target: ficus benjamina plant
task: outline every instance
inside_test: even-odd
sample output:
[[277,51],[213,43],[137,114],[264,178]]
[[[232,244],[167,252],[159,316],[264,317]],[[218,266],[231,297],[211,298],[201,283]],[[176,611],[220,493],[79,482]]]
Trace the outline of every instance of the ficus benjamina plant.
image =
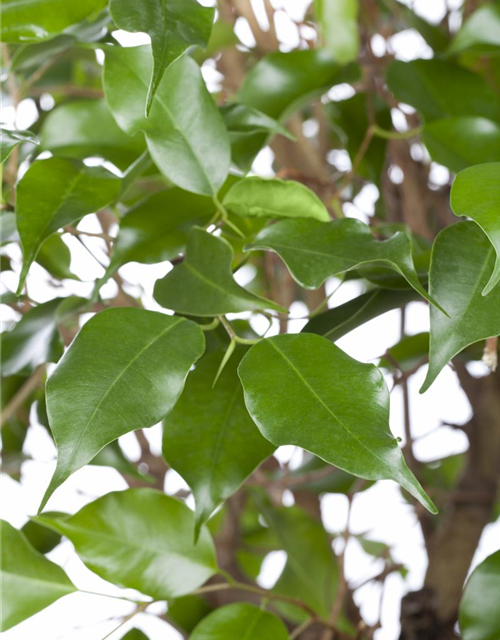
[[[366,583],[381,589],[396,574],[405,591],[400,616],[401,640],[500,640],[500,550],[490,555],[468,575],[483,532],[500,514],[500,373],[496,371],[500,322],[500,4],[495,1],[450,3],[440,23],[431,23],[401,0],[305,0],[300,19],[285,2],[238,0],[3,0],[1,7],[3,118],[1,132],[2,192],[0,217],[3,327],[1,335],[3,472],[21,485],[34,450],[30,435],[41,428],[58,458],[25,503],[31,506],[22,528],[1,520],[2,631],[10,632],[60,599],[58,613],[81,589],[52,552],[66,538],[88,570],[112,584],[130,608],[105,637],[146,639],[136,625],[147,613],[158,616],[175,636],[195,640],[394,640],[380,619],[366,614]],[[391,544],[352,530],[332,531],[325,523],[324,495],[343,495],[349,510],[366,491],[377,501],[382,480],[395,491],[419,527],[428,561],[421,584],[404,585],[409,558],[392,555]],[[448,367],[471,406],[470,415],[454,426],[468,442],[461,453],[419,457],[411,411],[429,390]],[[379,359],[353,359],[338,341],[388,313],[400,317],[400,327]],[[63,501],[87,465],[113,468],[124,488]],[[262,587],[263,560],[280,550],[287,559],[273,586]],[[354,582],[346,569],[350,544],[363,549],[365,580]],[[401,57],[395,42],[417,37],[426,55]],[[429,315],[420,332],[408,328],[408,311],[417,304]],[[391,390],[401,390],[404,414],[390,416]],[[173,491],[166,480],[176,471],[187,488]],[[45,633],[41,622],[39,638],[62,637],[53,627]],[[283,456],[283,446],[295,452],[296,465]],[[444,408],[456,401],[447,393],[438,399]],[[355,291],[338,302],[337,290]],[[152,443],[161,426],[162,442]],[[140,453],[130,454],[130,438]],[[87,638],[100,639],[89,627]]]

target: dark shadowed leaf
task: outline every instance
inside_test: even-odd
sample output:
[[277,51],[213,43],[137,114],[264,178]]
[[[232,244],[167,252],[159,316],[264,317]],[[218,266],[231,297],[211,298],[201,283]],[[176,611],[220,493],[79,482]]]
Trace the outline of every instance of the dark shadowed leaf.
[[500,609],[498,605],[500,598],[500,550],[488,557],[473,572],[466,585],[460,608],[459,624],[463,640],[497,640],[500,636]]

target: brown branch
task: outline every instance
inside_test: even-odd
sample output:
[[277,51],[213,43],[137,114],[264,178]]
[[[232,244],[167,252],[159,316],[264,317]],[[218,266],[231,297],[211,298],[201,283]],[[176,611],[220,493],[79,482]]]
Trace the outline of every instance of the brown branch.
[[3,410],[0,417],[0,428],[12,417],[29,397],[34,390],[38,387],[42,380],[45,372],[45,365],[40,365],[26,381],[13,397],[7,404]]

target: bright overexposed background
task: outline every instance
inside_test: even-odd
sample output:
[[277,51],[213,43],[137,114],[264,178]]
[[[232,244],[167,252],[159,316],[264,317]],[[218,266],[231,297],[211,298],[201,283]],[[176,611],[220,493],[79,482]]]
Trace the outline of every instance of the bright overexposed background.
[[[375,623],[381,614],[382,627],[376,632],[376,640],[395,640],[399,633],[399,604],[403,594],[421,587],[426,568],[426,554],[415,511],[402,497],[396,483],[384,480],[354,498],[350,516],[350,531],[391,545],[393,559],[409,568],[405,580],[397,573],[389,575],[383,588],[373,581],[355,591],[355,599],[368,623]],[[424,396],[417,394],[425,376],[425,366],[410,381],[411,417],[416,457],[427,462],[465,451],[468,445],[465,435],[443,423],[465,423],[470,416],[470,407],[451,369],[446,368]],[[75,593],[60,600],[44,611],[4,634],[5,640],[101,640],[134,608],[131,603],[103,596]],[[19,484],[3,473],[1,479],[1,516],[19,528],[35,513],[55,467],[56,448],[34,413],[25,446],[25,454],[32,459],[24,463],[22,479]],[[65,281],[61,290],[42,268],[34,264],[27,283],[30,296],[40,303],[59,295],[90,295],[94,278],[102,276],[103,270],[72,236],[65,235],[64,240],[72,250],[72,270],[82,281]],[[111,468],[91,466],[76,472],[51,498],[47,508],[74,513],[90,501],[110,491],[125,489],[127,485],[119,474]],[[340,347],[360,361],[374,362],[397,340],[400,324],[400,311],[392,311],[364,325],[338,341]],[[64,540],[48,557],[63,566],[78,588],[87,591],[115,595],[125,593],[91,573],[77,557],[70,542]],[[432,57],[432,52],[418,33],[410,28],[386,40],[381,35],[373,36],[372,49],[380,57],[389,51],[404,60]],[[171,268],[168,263],[149,266],[131,263],[119,270],[131,294],[141,296],[146,308],[161,310],[152,298],[153,283]],[[276,27],[284,52],[299,44],[297,21],[302,19],[310,0],[272,0],[277,9]],[[181,635],[154,614],[165,612],[166,605],[155,604],[111,635],[109,640],[118,640],[132,626],[140,627],[152,640],[178,640]],[[383,562],[366,554],[355,539],[347,544],[345,565],[349,584],[353,588],[380,572]],[[326,529],[333,533],[345,530],[349,504],[345,495],[330,495],[322,497],[322,513]],[[38,117],[33,100],[24,100],[15,112],[5,99],[1,122],[27,130]],[[435,23],[441,20],[447,8],[458,10],[463,0],[406,0],[418,14]],[[345,210],[345,215],[366,220],[373,212],[378,193],[374,186],[367,186]],[[406,333],[411,334],[429,330],[428,309],[425,303],[411,303],[406,311]],[[285,552],[273,552],[265,559],[258,583],[269,589],[277,579],[287,558]],[[497,521],[486,528],[474,560],[475,565],[499,547],[500,525]],[[401,389],[397,386],[391,393],[391,427],[394,434],[404,439]],[[16,289],[21,256],[17,245],[8,245],[7,250],[17,271],[2,274],[2,291]],[[358,295],[361,290],[359,282],[346,282],[332,297],[330,305],[335,306]],[[260,175],[272,175],[272,151],[267,147],[257,157],[252,171]],[[280,462],[299,466],[302,454],[293,447],[281,447],[276,455]],[[209,60],[202,68],[210,90],[217,91],[221,77]],[[134,46],[150,40],[143,34],[117,32],[116,36],[124,46]],[[140,456],[134,435],[128,434],[118,441],[131,460]],[[165,490],[171,494],[187,486],[175,471],[167,472]],[[252,46],[255,42],[247,23],[240,17],[236,28],[243,45]],[[450,180],[449,171],[433,162],[430,178],[437,186]],[[342,100],[353,94],[352,86],[342,84],[328,93],[324,100]],[[339,170],[350,170],[350,161],[346,152],[334,151],[330,160]],[[161,430],[158,424],[146,432],[155,453],[161,452]],[[107,259],[100,239],[85,238],[86,243],[104,264]],[[18,317],[11,308],[1,305],[3,331]],[[83,231],[100,231],[95,216],[88,216],[78,225]],[[244,267],[236,277],[244,286],[253,276],[252,267]],[[259,20],[265,27],[266,21],[262,0],[252,0]],[[293,303],[291,317],[300,318],[307,310],[301,303]],[[404,128],[405,120],[401,112],[393,110],[394,127]],[[116,284],[110,280],[102,290],[103,297],[114,295]],[[480,363],[475,363],[471,371],[476,375],[486,375],[488,370]],[[305,321],[297,319],[290,323],[290,331],[300,331]],[[460,26],[460,12],[454,11],[451,16],[454,30]],[[390,177],[395,181],[401,180],[401,170],[394,166]],[[305,135],[314,130],[314,122],[308,121],[304,127]],[[339,552],[343,543],[339,538],[334,548]],[[327,286],[331,290],[339,284],[333,280]],[[414,153],[426,154],[425,149],[418,147]],[[50,109],[51,96],[45,96],[45,102]],[[264,330],[256,319],[255,330]],[[287,493],[285,497],[288,505],[293,498]],[[278,333],[275,325],[267,335]],[[138,595],[128,589],[124,595]]]

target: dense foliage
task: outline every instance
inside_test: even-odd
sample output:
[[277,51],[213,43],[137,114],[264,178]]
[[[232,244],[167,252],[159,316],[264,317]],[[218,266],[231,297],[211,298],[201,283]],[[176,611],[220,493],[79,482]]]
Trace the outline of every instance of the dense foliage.
[[[12,315],[2,335],[2,436],[5,473],[21,481],[26,457],[22,450],[33,421],[44,426],[57,447],[57,464],[36,515],[20,530],[2,520],[3,631],[78,590],[62,568],[45,556],[66,537],[89,570],[115,585],[139,591],[124,624],[156,601],[167,602],[166,621],[191,640],[373,639],[378,626],[364,623],[344,571],[345,555],[321,522],[320,496],[343,493],[350,501],[382,479],[396,482],[419,520],[429,560],[424,587],[405,596],[401,610],[402,640],[500,639],[500,552],[480,563],[462,591],[484,527],[498,516],[500,476],[500,373],[495,373],[500,322],[500,3],[469,1],[433,25],[398,0],[313,0],[303,20],[291,25],[298,41],[292,47],[277,36],[275,3],[221,0],[216,8],[190,0],[2,0],[4,106],[36,111],[29,131],[2,128],[2,304]],[[466,453],[423,463],[413,449],[408,383],[428,363],[422,394],[451,365],[471,405],[472,417],[462,428],[471,443]],[[44,510],[71,475],[90,464],[114,467],[130,488],[105,494],[73,513]],[[401,334],[377,365],[356,361],[335,344],[338,339],[388,311],[401,310]],[[427,59],[398,60],[389,42],[413,29],[427,44]],[[164,266],[151,295],[128,283],[123,267],[131,263]],[[273,588],[264,590],[255,582],[265,557],[275,550],[287,551],[287,563]],[[405,570],[384,544],[359,536],[366,551],[384,563],[374,582]],[[429,304],[430,333],[405,334],[405,307],[418,299]],[[390,382],[403,389],[405,442],[393,436],[389,426]],[[91,284],[82,283],[72,270],[75,248],[85,248],[101,270]],[[377,194],[367,223],[353,217],[354,201],[369,188]],[[273,454],[284,444],[303,449],[302,465],[292,470]],[[346,281],[358,281],[360,295],[339,305],[330,297]],[[163,422],[163,456],[155,455],[143,430]],[[176,470],[191,489],[172,496],[164,491],[168,470]],[[124,453],[117,439],[134,431],[141,453],[135,461]],[[300,333],[289,322],[290,308],[299,301],[308,311]],[[149,34],[151,45],[121,46],[123,32]],[[257,175],[265,150],[273,153],[273,177]],[[236,34],[243,22],[255,41],[242,44]],[[489,368],[474,376],[470,363],[482,359]],[[348,527],[333,538],[347,544],[351,535]],[[445,181],[432,181],[435,168],[445,168]],[[144,638],[137,629],[125,637]]]

